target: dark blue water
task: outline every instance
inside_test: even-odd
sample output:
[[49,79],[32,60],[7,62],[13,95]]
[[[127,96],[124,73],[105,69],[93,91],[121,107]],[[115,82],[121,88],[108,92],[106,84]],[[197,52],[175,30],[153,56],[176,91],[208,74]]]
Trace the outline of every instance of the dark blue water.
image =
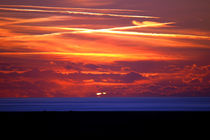
[[17,112],[22,111],[210,111],[210,98],[208,97],[199,98],[191,97],[184,97],[179,98],[175,97],[171,98],[158,98],[160,97],[151,98],[146,98],[6,98],[0,99],[0,112],[8,112],[13,111]]

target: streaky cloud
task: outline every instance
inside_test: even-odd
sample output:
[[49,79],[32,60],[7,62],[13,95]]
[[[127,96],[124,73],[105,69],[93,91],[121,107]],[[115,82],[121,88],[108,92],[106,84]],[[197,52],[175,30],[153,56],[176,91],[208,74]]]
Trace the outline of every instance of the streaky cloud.
[[63,20],[67,18],[66,16],[53,16],[49,17],[39,18],[25,19],[20,19],[16,18],[12,19],[14,18],[10,18],[8,19],[13,21],[11,22],[12,21],[4,23],[0,23],[0,26],[8,25],[6,26],[14,24],[30,23],[42,22],[51,21],[56,21]]
[[135,20],[133,20],[132,23],[137,26],[144,27],[164,27],[168,25],[175,24],[175,22],[171,22],[163,23],[157,22],[147,21],[139,22]]
[[111,8],[107,9],[99,8],[101,9],[95,8],[80,8],[68,7],[70,8],[62,7],[57,7],[43,6],[27,5],[0,5],[0,7],[10,7],[14,8],[12,7],[28,8],[33,8],[48,9],[55,9],[60,10],[58,9],[62,10],[60,9],[65,10],[83,10],[98,11],[105,11],[109,12],[118,11],[122,12],[120,11],[125,12],[143,12],[143,10],[139,10],[127,9],[113,9]]
[[70,15],[74,14],[85,15],[100,16],[106,16],[117,17],[132,18],[147,18],[149,19],[154,18],[158,18],[160,17],[146,16],[132,15],[118,14],[104,13],[90,12],[74,11],[65,11],[51,10],[35,9],[27,9],[11,8],[0,8],[0,10],[9,11],[24,12],[35,12],[50,13],[55,13],[68,14],[72,14]]

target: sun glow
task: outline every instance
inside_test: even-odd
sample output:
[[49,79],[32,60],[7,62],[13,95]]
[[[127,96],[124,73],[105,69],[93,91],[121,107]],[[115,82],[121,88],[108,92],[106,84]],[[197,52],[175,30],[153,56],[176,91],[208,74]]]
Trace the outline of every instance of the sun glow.
[[98,96],[106,95],[108,93],[104,92],[100,92],[95,94]]

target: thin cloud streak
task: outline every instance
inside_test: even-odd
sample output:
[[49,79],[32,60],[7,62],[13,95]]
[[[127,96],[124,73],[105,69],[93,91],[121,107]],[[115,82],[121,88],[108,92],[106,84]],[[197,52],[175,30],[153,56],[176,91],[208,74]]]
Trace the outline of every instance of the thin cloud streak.
[[87,12],[71,11],[57,11],[49,10],[33,9],[26,9],[10,8],[0,8],[0,10],[9,11],[24,12],[35,12],[50,13],[55,13],[70,14],[70,15],[74,14],[85,15],[100,16],[104,16],[117,17],[132,18],[146,18],[150,19],[159,18],[159,17],[146,16],[132,15],[115,14],[103,13],[91,12]]
[[78,53],[62,52],[2,52],[1,51],[0,56],[6,55],[10,55],[14,56],[19,55],[56,55],[73,56],[85,56],[102,57],[119,58],[123,59],[136,60],[184,60],[184,58],[175,58],[171,57],[157,56],[150,54],[150,56],[144,56],[136,54],[117,54],[101,53]]
[[173,22],[168,22],[170,23],[157,23],[142,25],[141,24],[137,26],[132,26],[120,27],[105,29],[97,29],[81,31],[73,32],[74,33],[107,33],[116,34],[129,35],[146,36],[152,36],[161,37],[178,38],[195,39],[203,39],[210,40],[210,37],[208,36],[191,35],[183,34],[172,34],[156,33],[151,33],[139,32],[123,31],[115,31],[113,30],[133,29],[138,28],[153,27],[164,26],[168,24],[173,24]]
[[53,21],[58,21],[63,20],[67,18],[66,16],[53,16],[44,18],[39,18],[25,19],[19,19],[15,18],[13,19],[11,18],[9,19],[14,21],[10,22],[12,21],[4,23],[0,23],[0,26],[3,26],[8,25],[6,26],[14,24],[30,23],[42,22]]
[[[74,33],[107,33],[116,34],[142,36],[149,36],[175,38],[197,39],[204,39],[209,40],[210,38],[209,36],[188,35],[186,34],[174,34],[154,33],[139,32],[123,31],[113,31],[116,30],[124,30],[140,28],[153,27],[163,27],[170,24],[174,24],[174,22],[161,23],[155,22],[143,21],[145,22],[140,22],[133,20],[132,23],[137,26],[132,26],[118,27],[107,29],[94,29],[66,28],[62,28],[66,30],[72,30],[77,32],[71,32]],[[103,16],[123,17],[138,18],[159,18],[157,17],[146,16],[128,15],[109,14],[103,13],[85,12],[71,11],[54,11],[50,10],[32,9],[26,9],[8,8],[0,8],[0,10],[4,10],[21,11],[41,12],[56,12],[63,13],[88,15]],[[18,22],[19,21],[8,23],[11,24],[15,24],[27,22],[38,22],[50,20],[52,18],[47,19],[45,18],[42,18],[38,19],[32,19],[20,21]],[[43,36],[52,35],[59,35],[67,33],[68,32],[61,32],[59,33],[43,34]],[[55,20],[60,20],[63,18],[55,17],[54,16]],[[27,7],[35,7],[33,6],[24,6]],[[38,8],[40,6],[34,6]],[[14,7],[16,6],[14,5],[13,5]],[[50,8],[52,7],[47,7]]]
[[109,11],[107,12],[113,11],[132,12],[143,12],[143,10],[139,10],[127,9],[113,9],[109,8],[111,9],[107,9],[99,8],[101,9],[95,8],[76,8],[70,7],[72,8],[60,7],[56,7],[44,6],[40,6],[24,5],[0,5],[0,7],[11,7],[14,8],[12,7],[26,8],[24,7],[29,8],[33,8],[48,9],[55,9],[60,10],[58,9],[69,10],[73,10],[71,9],[76,10],[89,10],[96,11],[94,10],[101,11]]
[[[116,30],[133,29],[138,28],[151,27],[149,26],[155,27],[155,25],[144,25],[140,26],[131,26],[119,27],[104,29],[95,29],[77,28],[62,28],[61,26],[61,29],[69,30],[73,30],[73,32],[59,32],[47,34],[35,35],[25,35],[21,36],[7,37],[0,37],[0,39],[10,39],[15,38],[15,39],[19,38],[30,37],[34,37],[49,36],[60,35],[72,33],[100,33],[117,34],[126,35],[143,36],[158,37],[175,38],[191,39],[195,39],[210,40],[210,37],[208,36],[195,35],[179,34],[173,34],[155,33],[138,32],[124,31],[114,31]],[[157,26],[159,26],[158,24]]]
[[[201,39],[210,40],[210,37],[208,36],[201,36],[193,35],[177,34],[168,34],[154,33],[150,33],[136,32],[120,31],[115,31],[109,30],[103,29],[105,30],[96,30],[84,31],[83,33],[108,33],[115,34],[130,35],[145,36],[150,36],[161,37],[176,38],[192,39]],[[80,33],[82,32],[72,32],[75,33]]]

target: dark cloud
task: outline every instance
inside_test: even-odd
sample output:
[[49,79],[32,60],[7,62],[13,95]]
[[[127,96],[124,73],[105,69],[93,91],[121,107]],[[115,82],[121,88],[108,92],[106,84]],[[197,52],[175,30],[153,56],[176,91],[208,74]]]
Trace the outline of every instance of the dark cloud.
[[35,80],[40,79],[48,81],[49,80],[59,79],[62,80],[67,80],[67,81],[71,79],[73,81],[82,82],[85,80],[93,80],[96,82],[103,82],[104,79],[109,79],[108,81],[112,83],[132,83],[138,80],[141,80],[146,79],[146,78],[139,74],[134,72],[132,72],[125,74],[111,74],[113,73],[107,74],[102,74],[84,73],[79,73],[81,72],[65,74],[59,73],[49,70],[45,71],[41,71],[37,69],[34,69],[29,71],[21,73],[14,72],[8,73],[0,73],[1,78],[7,78],[11,79],[22,78],[28,78],[32,80]]
[[134,72],[131,72],[123,76],[122,80],[121,81],[125,83],[132,83],[138,80],[141,80],[146,79],[146,78],[139,74]]
[[96,70],[100,67],[99,66],[92,64],[86,64],[85,67],[92,70]]
[[0,97],[49,97],[60,96],[64,96],[62,92],[60,94],[56,94],[56,89],[59,89],[60,87],[59,85],[53,82],[44,81],[40,81],[32,82],[23,80],[21,81],[8,81],[0,82],[0,90],[1,92]]
[[131,73],[123,74],[110,74],[112,73],[108,74],[94,74],[88,73],[90,74],[78,73],[74,73],[66,75],[66,77],[68,77],[70,79],[78,81],[79,79],[79,81],[86,80],[91,80],[91,79],[95,81],[96,82],[104,82],[105,79],[107,83],[132,83],[138,80],[141,80],[146,79],[146,78],[139,74],[134,72],[129,72]]
[[131,70],[142,73],[171,73],[176,72],[183,68],[187,65],[192,65],[195,63],[192,61],[174,61],[153,61],[147,60],[145,61],[119,61],[115,62],[116,64],[117,65],[123,67],[128,67],[130,71]]
[[[130,72],[126,74],[92,74],[78,73],[64,74],[58,73],[51,71],[45,71],[33,70],[20,74],[14,72],[5,74],[6,73],[0,73],[0,85],[1,97],[82,97],[86,97],[95,96],[95,92],[107,92],[109,97],[124,97],[124,96],[128,97],[159,96],[210,96],[209,80],[210,82],[208,71],[201,73],[197,71],[205,68],[192,66],[185,69],[186,70],[180,74],[173,75],[174,79],[169,77],[170,81],[164,78],[159,81],[157,76],[156,79],[157,80],[147,83],[131,85],[125,83],[132,83],[139,80],[153,80],[149,78],[146,78],[139,74],[134,72]],[[92,80],[96,82],[100,82],[109,83],[108,85],[92,85],[88,86],[84,84],[83,80]],[[124,83],[127,85],[113,85],[110,83]],[[189,75],[194,75],[194,77],[188,78]],[[174,78],[179,76],[183,78]],[[104,78],[108,81],[103,81]],[[188,81],[184,80],[185,77]],[[186,76],[184,77],[180,75]]]

